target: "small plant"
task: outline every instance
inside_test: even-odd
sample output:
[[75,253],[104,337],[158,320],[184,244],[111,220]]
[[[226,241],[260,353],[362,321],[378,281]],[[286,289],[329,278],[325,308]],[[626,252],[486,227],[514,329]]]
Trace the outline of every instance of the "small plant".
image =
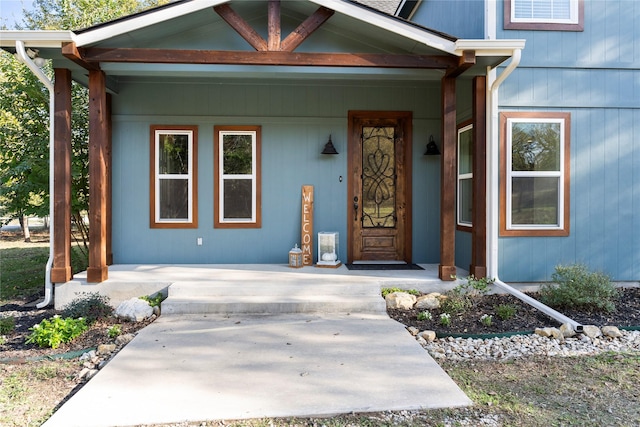
[[385,297],[389,294],[396,292],[403,292],[408,293],[412,295],[418,296],[421,294],[418,290],[414,289],[407,290],[396,287],[392,287],[394,288],[382,288],[382,296]]
[[0,318],[0,335],[5,335],[10,333],[14,331],[15,327],[15,317],[11,316],[3,318]]
[[95,293],[89,293],[83,295],[83,296],[75,299],[66,306],[64,308],[61,313],[61,317],[78,319],[77,318],[83,317],[87,324],[93,324],[95,321],[109,317],[113,313],[113,309],[109,304],[109,297]]
[[470,308],[472,304],[471,300],[467,296],[457,293],[453,292],[449,292],[446,294],[446,298],[441,301],[440,309],[445,313],[450,314],[459,314]]
[[552,276],[553,284],[543,284],[540,289],[540,300],[547,305],[557,308],[571,308],[588,311],[601,311],[610,312],[615,311],[615,302],[619,297],[619,292],[606,274],[598,272],[590,272],[585,265],[577,264],[566,266],[557,266]]
[[446,313],[441,313],[440,316],[440,324],[443,326],[449,326],[451,323],[451,318],[450,314]]
[[466,282],[463,283],[455,287],[452,292],[460,294],[466,295],[472,298],[480,296],[486,295],[489,290],[491,285],[494,283],[495,279],[483,278],[476,278],[473,274],[465,278]]
[[147,301],[151,307],[159,307],[161,303],[165,298],[162,293],[158,292],[153,297],[151,296],[142,296],[138,298]]
[[493,319],[492,315],[483,314],[480,318],[480,321],[484,326],[489,327],[492,325],[492,321]]
[[60,344],[69,342],[79,336],[88,329],[85,318],[63,318],[55,314],[50,320],[44,319],[38,324],[28,329],[33,332],[27,338],[26,343],[33,343],[41,347],[49,347],[53,349],[59,348]]
[[511,304],[501,304],[496,307],[496,313],[498,317],[502,320],[508,320],[514,317],[517,311],[517,307]]
[[109,338],[113,339],[116,338],[122,334],[122,330],[121,325],[117,324],[110,327],[107,332]]
[[432,316],[431,312],[427,311],[423,311],[417,314],[417,320],[422,321],[432,320]]

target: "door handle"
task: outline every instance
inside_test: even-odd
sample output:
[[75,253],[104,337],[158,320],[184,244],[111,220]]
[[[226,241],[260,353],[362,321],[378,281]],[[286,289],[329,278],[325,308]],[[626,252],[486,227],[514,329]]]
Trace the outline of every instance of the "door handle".
[[358,198],[356,195],[353,200],[354,214],[354,221],[357,221],[358,211],[359,206],[358,203]]

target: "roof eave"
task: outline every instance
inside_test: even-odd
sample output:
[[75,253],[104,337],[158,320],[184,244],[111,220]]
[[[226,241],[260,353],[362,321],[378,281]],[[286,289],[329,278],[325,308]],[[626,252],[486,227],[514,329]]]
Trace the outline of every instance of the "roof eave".
[[204,9],[216,6],[229,0],[199,0],[182,2],[174,5],[169,4],[150,13],[140,14],[114,21],[114,22],[102,24],[95,27],[80,31],[75,40],[78,47],[91,45],[125,33],[149,26],[160,23]]
[[382,13],[378,13],[353,3],[348,3],[342,0],[308,0],[318,5],[326,7],[335,11],[359,20],[369,23],[378,27],[439,50],[445,53],[455,54],[455,41],[443,37],[429,32],[424,29],[403,22],[398,18]]
[[0,47],[5,48],[15,47],[16,41],[22,41],[26,47],[41,48],[61,48],[63,44],[74,41],[76,36],[72,31],[34,31],[12,30],[10,31],[0,31]]

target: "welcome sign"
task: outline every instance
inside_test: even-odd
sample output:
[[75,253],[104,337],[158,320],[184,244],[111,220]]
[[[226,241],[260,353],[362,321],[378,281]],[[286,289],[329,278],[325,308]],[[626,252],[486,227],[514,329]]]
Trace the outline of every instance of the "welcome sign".
[[306,185],[302,187],[301,233],[302,265],[304,266],[313,265],[313,193],[314,189],[313,186]]

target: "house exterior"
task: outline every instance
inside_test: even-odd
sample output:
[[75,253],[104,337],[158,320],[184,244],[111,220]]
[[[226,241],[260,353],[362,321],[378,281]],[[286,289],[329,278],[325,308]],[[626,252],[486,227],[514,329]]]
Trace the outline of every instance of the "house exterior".
[[[640,279],[640,218],[634,211],[640,203],[640,154],[633,138],[639,132],[640,50],[626,41],[638,25],[638,5],[630,1],[569,1],[570,24],[528,22],[520,6],[530,0],[397,2],[396,16],[370,7],[376,3],[337,0],[259,1],[180,1],[84,30],[63,32],[1,32],[3,49],[34,48],[41,57],[52,59],[55,70],[55,184],[53,284],[70,281],[69,191],[70,85],[72,78],[88,86],[90,97],[90,251],[89,282],[105,281],[111,264],[185,264],[286,263],[289,249],[300,243],[301,187],[314,187],[313,231],[338,231],[342,261],[385,260],[438,264],[440,279],[450,280],[460,266],[473,274],[520,282],[548,280],[556,264],[582,262],[621,281]],[[329,139],[339,154],[322,154]],[[514,9],[519,13],[509,24],[503,18]]]

